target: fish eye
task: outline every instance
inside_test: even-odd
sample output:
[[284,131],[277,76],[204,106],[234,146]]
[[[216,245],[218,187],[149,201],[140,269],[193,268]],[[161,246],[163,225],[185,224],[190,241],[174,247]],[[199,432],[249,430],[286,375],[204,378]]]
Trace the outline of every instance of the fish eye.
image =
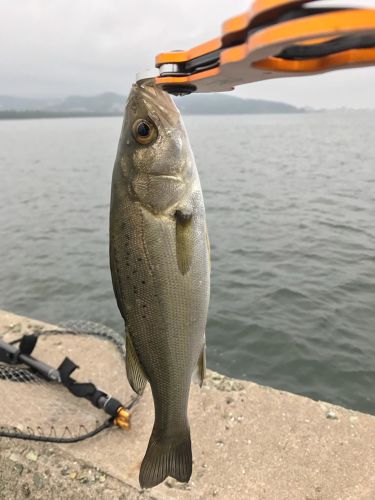
[[150,128],[148,124],[145,122],[143,121],[138,124],[137,131],[138,135],[142,137],[146,137],[149,136],[150,132]]
[[157,130],[155,125],[151,121],[143,119],[138,119],[133,125],[132,129],[134,137],[138,143],[143,144],[149,144],[155,140],[157,136]]

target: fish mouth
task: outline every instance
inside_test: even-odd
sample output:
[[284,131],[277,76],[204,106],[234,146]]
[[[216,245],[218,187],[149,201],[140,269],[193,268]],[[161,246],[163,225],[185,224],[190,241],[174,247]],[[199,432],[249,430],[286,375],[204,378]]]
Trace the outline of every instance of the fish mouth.
[[160,123],[166,128],[174,129],[180,119],[180,113],[175,104],[171,96],[166,92],[152,83],[144,83],[138,84],[139,83],[133,85],[129,100],[133,100],[135,109],[141,103],[145,106],[151,118]]

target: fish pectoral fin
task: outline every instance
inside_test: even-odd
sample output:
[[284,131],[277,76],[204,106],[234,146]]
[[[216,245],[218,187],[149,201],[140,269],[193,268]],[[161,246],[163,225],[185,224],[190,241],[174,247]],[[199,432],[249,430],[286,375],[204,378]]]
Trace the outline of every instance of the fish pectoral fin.
[[185,275],[191,267],[193,254],[193,220],[192,213],[189,213],[178,210],[174,214],[176,222],[176,254],[178,267],[182,275]]
[[203,383],[206,373],[206,346],[205,343],[200,354],[197,365],[193,374],[193,381],[197,383],[202,387]]
[[129,334],[127,332],[126,337],[126,368],[127,376],[129,383],[134,391],[139,395],[143,394],[147,381],[147,379],[134,348],[132,341]]

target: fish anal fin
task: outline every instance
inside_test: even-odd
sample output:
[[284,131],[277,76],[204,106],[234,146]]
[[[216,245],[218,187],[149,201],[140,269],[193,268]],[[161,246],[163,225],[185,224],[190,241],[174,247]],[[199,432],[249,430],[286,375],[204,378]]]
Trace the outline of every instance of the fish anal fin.
[[199,356],[197,365],[193,374],[193,381],[197,383],[202,387],[203,383],[206,373],[206,346],[204,345]]
[[134,348],[132,341],[129,334],[127,332],[126,337],[126,368],[127,376],[129,383],[134,391],[139,395],[143,394],[147,381],[147,379]]
[[175,211],[176,229],[176,254],[178,267],[182,275],[185,275],[191,267],[193,254],[193,220],[192,213],[179,210]]

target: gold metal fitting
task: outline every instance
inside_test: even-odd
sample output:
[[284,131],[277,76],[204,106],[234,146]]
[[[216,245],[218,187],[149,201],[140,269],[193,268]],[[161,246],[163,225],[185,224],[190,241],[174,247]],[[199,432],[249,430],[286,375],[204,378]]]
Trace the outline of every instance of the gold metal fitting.
[[118,426],[123,429],[128,430],[130,427],[130,420],[131,414],[124,407],[120,407],[117,411],[117,416],[114,420],[114,424]]

